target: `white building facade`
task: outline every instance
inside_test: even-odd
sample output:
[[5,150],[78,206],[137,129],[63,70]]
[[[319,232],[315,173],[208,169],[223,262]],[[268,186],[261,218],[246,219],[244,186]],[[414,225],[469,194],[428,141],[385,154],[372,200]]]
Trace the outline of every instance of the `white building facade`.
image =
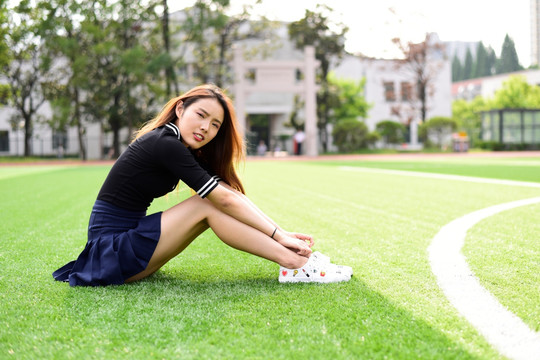
[[[360,81],[362,77],[366,79],[364,94],[367,102],[372,105],[365,122],[370,130],[374,130],[377,123],[387,120],[400,122],[406,125],[416,122],[417,126],[420,118],[419,111],[419,102],[412,93],[415,89],[415,78],[407,68],[407,65],[395,60],[376,59],[348,56],[333,70],[338,78]],[[450,62],[445,59],[435,59],[437,70],[432,79],[430,87],[432,91],[428,91],[426,119],[438,116],[450,117],[452,113],[451,106],[451,69]],[[410,146],[416,147],[415,140],[411,139]]]
[[477,96],[481,96],[485,98],[489,98],[493,97],[496,91],[502,88],[503,84],[512,76],[522,76],[529,84],[533,85],[540,86],[540,70],[523,70],[515,72],[479,78],[460,81],[452,83],[452,98],[457,99],[472,100]]
[[530,0],[530,12],[531,20],[530,18],[531,36],[531,65],[540,65],[540,0]]

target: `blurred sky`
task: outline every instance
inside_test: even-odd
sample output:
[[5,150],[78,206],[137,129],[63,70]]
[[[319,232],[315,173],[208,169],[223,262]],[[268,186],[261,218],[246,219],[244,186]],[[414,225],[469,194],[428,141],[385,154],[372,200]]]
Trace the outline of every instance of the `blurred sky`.
[[[334,10],[334,20],[345,23],[350,29],[347,37],[346,48],[349,52],[359,52],[369,56],[388,58],[399,56],[399,52],[390,40],[395,37],[399,37],[406,41],[421,41],[427,32],[436,32],[442,41],[483,41],[484,45],[491,45],[499,57],[504,38],[507,33],[514,40],[520,63],[526,67],[530,65],[530,0],[359,0],[263,0],[263,4],[254,6],[253,15],[263,14],[272,20],[295,21],[304,17],[306,8],[314,11],[317,3],[325,3]],[[171,0],[169,4],[170,12],[193,5],[194,0]],[[231,0],[231,14],[239,13],[243,4],[254,4],[256,0]]]

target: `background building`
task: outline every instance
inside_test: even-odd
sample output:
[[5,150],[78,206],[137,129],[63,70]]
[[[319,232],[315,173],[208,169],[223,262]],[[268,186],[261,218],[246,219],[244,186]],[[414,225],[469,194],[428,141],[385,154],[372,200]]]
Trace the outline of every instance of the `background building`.
[[[364,121],[370,130],[374,130],[377,123],[384,120],[398,121],[408,125],[419,121],[413,94],[416,89],[415,79],[399,61],[393,60],[372,59],[349,55],[340,62],[336,62],[332,70],[340,78],[358,81],[366,78],[365,93],[367,101],[373,105]],[[271,151],[277,149],[293,154],[292,136],[295,130],[287,125],[294,110],[294,93],[274,91],[252,91],[245,96],[246,135],[250,143],[254,148],[262,139]],[[79,145],[76,128],[69,128],[66,133],[56,134],[44,121],[36,121],[34,125],[34,135],[31,145],[33,154],[37,156],[61,156],[77,154]],[[451,116],[451,77],[449,60],[442,56],[436,56],[429,61],[438,64],[438,74],[434,79],[427,103],[427,118],[435,116]],[[24,151],[24,135],[21,126],[11,127],[10,120],[14,110],[3,106],[0,110],[0,155],[22,156]],[[284,23],[274,31],[273,49],[258,59],[270,62],[303,61],[304,52],[295,48],[288,38],[287,24]],[[99,123],[87,123],[84,138],[89,159],[107,158],[112,144],[112,134],[105,131]],[[186,89],[193,86],[194,58],[190,56],[189,45],[184,44],[184,58],[186,65],[179,70],[185,80]],[[266,39],[251,39],[234,44],[250,50]],[[39,110],[39,118],[49,120],[52,116],[51,107],[46,102]],[[130,136],[126,128],[120,133],[123,149],[129,144]],[[171,15],[171,20],[182,22],[184,16],[181,11]],[[226,87],[233,94],[234,84],[231,80]],[[298,118],[305,117],[303,110],[299,110]],[[296,76],[300,79],[305,75],[299,70]],[[412,147],[418,145],[412,136]],[[329,150],[334,150],[330,143]],[[232,71],[233,64],[229,64]]]
[[503,83],[508,80],[509,77],[514,76],[522,76],[530,84],[540,86],[540,70],[534,69],[529,69],[515,72],[484,77],[460,81],[452,83],[452,100],[458,99],[471,100],[477,96],[481,96],[487,98],[493,97],[496,91],[502,88]]
[[530,21],[531,27],[531,66],[536,65],[540,65],[540,0],[530,0],[530,11],[531,17]]

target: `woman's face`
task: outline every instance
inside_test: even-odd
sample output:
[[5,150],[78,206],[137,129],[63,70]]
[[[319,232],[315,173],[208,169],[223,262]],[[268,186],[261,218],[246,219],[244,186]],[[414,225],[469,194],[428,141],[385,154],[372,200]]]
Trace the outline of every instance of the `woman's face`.
[[224,111],[220,103],[215,98],[202,98],[191,104],[185,109],[180,101],[176,107],[176,114],[178,118],[177,123],[181,135],[182,141],[186,147],[193,149],[198,149],[202,147],[212,140],[217,134],[224,121]]

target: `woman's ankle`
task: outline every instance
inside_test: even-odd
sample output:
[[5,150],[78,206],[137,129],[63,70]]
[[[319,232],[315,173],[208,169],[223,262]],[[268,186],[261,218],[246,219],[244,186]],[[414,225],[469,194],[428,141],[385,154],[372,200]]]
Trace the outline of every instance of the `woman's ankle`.
[[295,254],[281,264],[280,265],[286,268],[293,269],[298,269],[302,267],[307,263],[308,259],[307,257],[302,256]]

